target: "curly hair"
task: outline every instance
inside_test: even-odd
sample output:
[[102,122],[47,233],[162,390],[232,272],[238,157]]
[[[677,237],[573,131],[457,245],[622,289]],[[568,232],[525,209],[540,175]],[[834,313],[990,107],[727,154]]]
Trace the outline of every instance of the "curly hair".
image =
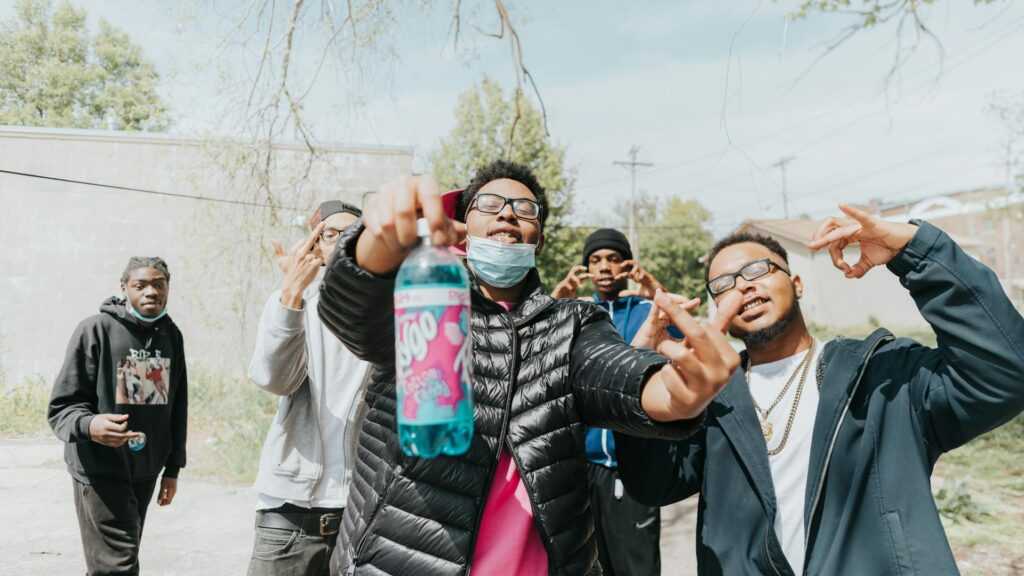
[[541,207],[539,222],[542,230],[549,214],[546,191],[540,184],[532,170],[525,165],[504,160],[495,160],[478,169],[470,184],[464,189],[459,198],[456,208],[456,216],[460,221],[465,221],[467,211],[473,200],[482,187],[495,180],[508,179],[521,183],[530,190]]

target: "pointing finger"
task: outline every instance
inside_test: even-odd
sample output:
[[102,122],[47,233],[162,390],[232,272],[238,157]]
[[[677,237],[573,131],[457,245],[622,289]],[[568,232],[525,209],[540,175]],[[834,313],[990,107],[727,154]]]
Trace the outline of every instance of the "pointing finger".
[[817,251],[831,243],[835,242],[842,239],[846,239],[859,232],[863,229],[862,225],[858,223],[854,223],[833,230],[821,237],[806,244],[808,248]]
[[875,220],[875,217],[862,210],[853,206],[846,204],[840,204],[839,207],[841,211],[863,225],[873,224]]
[[739,312],[743,301],[743,295],[736,291],[730,291],[718,302],[715,316],[711,321],[710,325],[713,330],[720,332],[726,332],[730,323]]

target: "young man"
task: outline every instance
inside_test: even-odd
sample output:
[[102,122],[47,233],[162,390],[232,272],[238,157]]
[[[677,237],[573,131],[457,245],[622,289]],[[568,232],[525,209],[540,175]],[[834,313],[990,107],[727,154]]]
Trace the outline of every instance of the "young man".
[[63,366],[55,382],[48,410],[49,423],[57,436],[65,443],[65,460],[73,481],[74,497],[88,574],[139,574],[138,555],[147,509],[161,473],[158,504],[168,506],[175,497],[179,469],[185,466],[187,411],[187,378],[182,335],[166,312],[170,275],[165,262],[159,258],[132,257],[121,278],[122,297],[112,297],[101,304],[100,313],[81,322],[71,338]]
[[[827,248],[836,267],[849,278],[860,278],[874,266],[886,265],[908,291],[939,338],[934,350],[881,329],[864,340],[838,339],[822,345],[809,334],[798,304],[805,288],[801,278],[790,271],[785,250],[771,238],[742,234],[726,238],[714,247],[707,262],[708,290],[718,303],[734,294],[743,295],[743,307],[728,328],[746,343],[743,366],[708,408],[703,432],[681,443],[659,443],[619,436],[618,452],[624,483],[635,498],[650,504],[667,504],[700,492],[697,552],[700,574],[958,574],[931,492],[930,474],[939,456],[1010,420],[1024,408],[1024,320],[1005,295],[994,273],[963,252],[945,233],[925,222],[890,223],[843,205],[850,219],[826,221],[809,247]],[[844,260],[843,248],[859,243],[860,260],[852,266]]]
[[[615,438],[611,430],[592,427],[586,429],[586,456],[589,463],[587,470],[591,493],[591,507],[594,514],[599,557],[605,576],[656,575],[661,573],[660,552],[660,509],[639,503],[626,493],[616,471]],[[641,285],[638,293],[653,295],[662,285],[635,262],[629,242],[623,232],[605,227],[590,234],[585,241],[581,265],[574,266],[552,293],[553,298],[575,298],[579,287],[585,279],[590,279],[595,289],[592,300],[607,311],[618,333],[627,341],[632,340],[649,315],[652,305],[649,299],[627,292],[629,278]]]
[[362,214],[359,209],[337,200],[322,203],[309,221],[310,235],[286,253],[278,243],[274,246],[283,275],[282,287],[270,296],[263,311],[249,373],[251,381],[265,391],[279,396],[278,410],[263,447],[256,485],[258,495],[254,546],[248,573],[252,576],[327,574],[348,490],[348,476],[353,457],[346,449],[353,425],[354,413],[366,366],[325,329],[316,312],[324,262],[332,252],[342,232]]
[[[366,208],[363,224],[346,230],[325,275],[319,309],[325,324],[356,354],[372,363],[353,484],[335,556],[335,569],[346,574],[441,576],[592,575],[600,572],[585,476],[584,425],[598,425],[645,436],[682,439],[697,430],[703,410],[740,360],[719,330],[700,326],[664,294],[657,299],[688,336],[692,349],[669,342],[660,353],[635,350],[624,342],[600,307],[584,302],[553,299],[542,289],[532,256],[542,245],[547,199],[535,176],[524,166],[500,161],[481,168],[455,204],[457,220],[447,214],[435,184],[428,178],[409,178],[381,190]],[[394,422],[396,405],[393,293],[395,271],[417,242],[417,217],[425,217],[435,246],[457,244],[468,235],[467,255],[474,282],[472,302],[474,433],[469,451],[462,456],[424,459],[402,455]],[[736,297],[722,305],[721,328],[740,303]]]

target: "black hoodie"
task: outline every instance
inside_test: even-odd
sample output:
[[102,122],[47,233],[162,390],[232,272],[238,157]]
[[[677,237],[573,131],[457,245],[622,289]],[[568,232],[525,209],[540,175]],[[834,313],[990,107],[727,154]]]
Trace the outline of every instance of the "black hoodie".
[[[77,327],[69,343],[64,364],[55,382],[48,410],[48,420],[56,435],[65,442],[65,459],[69,471],[76,480],[88,484],[95,478],[120,479],[134,482],[155,478],[163,470],[163,477],[174,478],[185,464],[187,413],[187,378],[182,335],[168,315],[152,323],[140,321],[128,312],[123,298],[112,297],[102,303],[100,313],[84,320]],[[145,433],[146,443],[140,451],[132,452],[127,445],[113,449],[90,440],[89,425],[94,415],[103,413],[128,414],[128,430]]]

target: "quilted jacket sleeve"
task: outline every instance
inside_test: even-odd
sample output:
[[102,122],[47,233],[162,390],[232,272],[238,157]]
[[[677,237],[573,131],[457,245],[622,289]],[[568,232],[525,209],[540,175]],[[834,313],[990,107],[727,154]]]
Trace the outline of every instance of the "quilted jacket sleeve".
[[651,438],[678,439],[687,438],[700,428],[704,418],[665,423],[653,421],[641,407],[641,395],[648,378],[668,361],[664,357],[652,351],[632,348],[620,336],[607,316],[592,304],[577,303],[582,309],[580,327],[571,352],[571,369],[574,390],[579,402],[584,420],[588,425],[611,429],[622,433]]
[[343,233],[327,266],[324,278],[321,285],[318,312],[324,324],[351,352],[364,361],[386,365],[394,362],[394,344],[393,301],[394,278],[377,276],[359,267],[354,256],[356,243],[364,228],[362,221],[358,221]]

